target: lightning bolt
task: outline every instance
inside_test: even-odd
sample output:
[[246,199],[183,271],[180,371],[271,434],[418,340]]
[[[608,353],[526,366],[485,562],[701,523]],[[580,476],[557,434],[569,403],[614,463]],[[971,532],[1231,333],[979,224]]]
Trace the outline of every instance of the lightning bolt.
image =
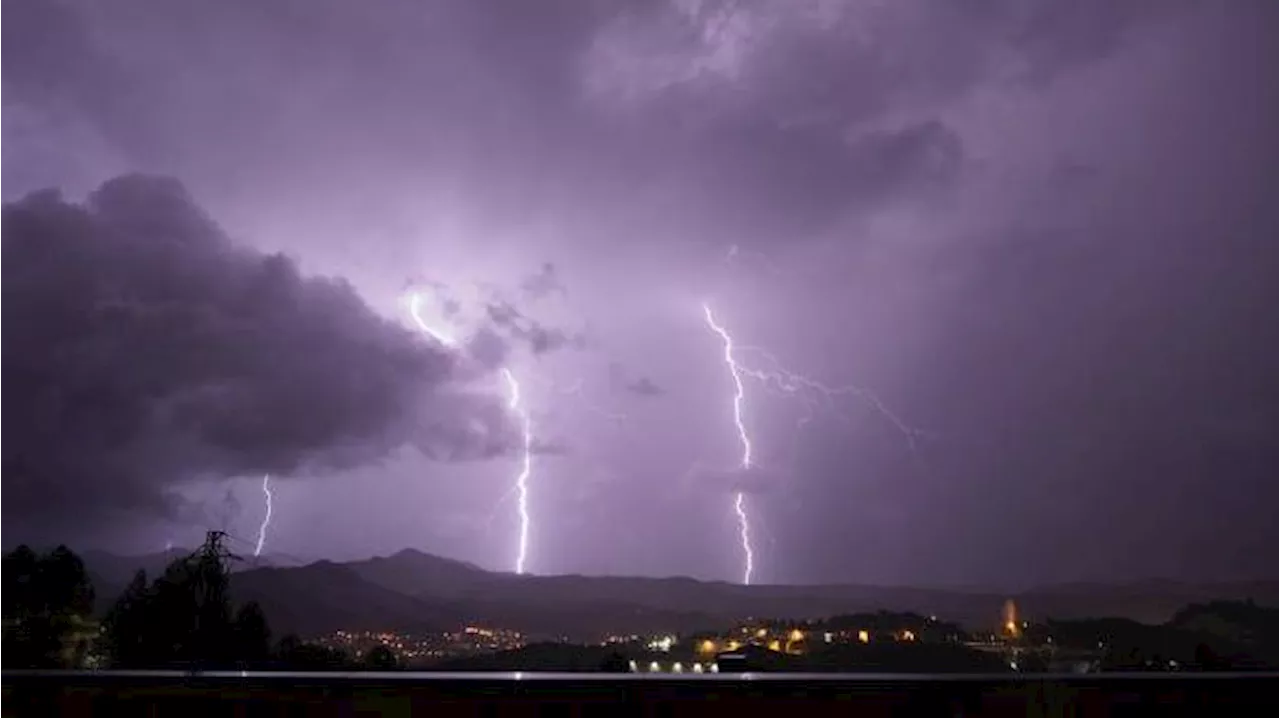
[[[508,388],[508,408],[521,422],[523,441],[521,465],[513,487],[518,499],[519,531],[515,569],[516,574],[524,574],[527,556],[531,518],[528,505],[529,491],[528,483],[532,472],[532,455],[533,441],[532,422],[529,414],[522,404],[520,383],[509,368],[504,367],[499,370]],[[431,326],[422,316],[422,295],[416,292],[409,294],[409,311],[416,325],[424,332],[440,343],[452,348],[457,347],[457,340],[447,331]]]
[[[734,357],[734,343],[731,336],[726,329],[717,322],[709,305],[704,303],[703,307],[705,319],[708,327],[721,338],[723,346],[723,358],[734,384],[733,409],[733,416],[742,449],[740,460],[740,468],[744,471],[752,467],[752,444],[743,417],[743,405],[745,394],[743,379],[744,372]],[[754,553],[751,542],[750,520],[746,510],[744,491],[737,491],[734,497],[734,509],[738,519],[740,540],[744,557],[743,584],[750,585],[754,567]]]
[[272,516],[273,495],[270,486],[270,474],[264,474],[262,484],[262,490],[264,495],[265,507],[265,514],[258,531],[258,535],[254,552],[255,557],[260,556],[264,547],[266,537]]
[[754,353],[764,358],[771,367],[766,369],[751,368],[739,365],[739,370],[743,376],[759,381],[768,390],[781,394],[800,397],[805,401],[808,412],[798,423],[798,429],[812,420],[814,408],[820,403],[846,423],[850,421],[848,416],[841,412],[836,402],[837,398],[847,396],[859,399],[901,433],[911,454],[918,460],[919,456],[917,440],[925,433],[910,426],[886,406],[882,400],[871,390],[855,385],[832,386],[785,368],[773,354],[759,347],[751,346],[741,346],[736,349],[743,353]]
[[523,436],[523,450],[520,470],[515,481],[519,517],[520,521],[518,547],[515,565],[515,572],[522,575],[525,571],[525,563],[527,558],[530,517],[528,506],[528,482],[532,468],[532,428],[530,416],[521,403],[520,384],[509,369],[503,368],[501,373],[508,386],[509,396],[508,408],[521,421]]
[[[902,434],[913,458],[920,462],[917,441],[923,432],[910,426],[886,406],[876,394],[868,389],[854,385],[832,386],[785,368],[775,355],[760,347],[736,344],[725,327],[717,322],[709,304],[703,303],[706,324],[721,340],[724,348],[723,359],[734,382],[733,415],[742,448],[740,468],[744,470],[751,468],[753,460],[753,447],[743,418],[744,378],[760,382],[768,391],[800,398],[805,402],[806,412],[797,423],[797,432],[813,419],[815,409],[821,404],[848,423],[848,417],[839,410],[836,399],[847,395],[862,401]],[[746,510],[744,492],[738,491],[734,498],[734,507],[738,517],[740,538],[744,557],[744,584],[750,584],[754,561],[749,518]],[[758,354],[768,365],[765,369],[745,365],[739,359],[739,354]]]
[[411,316],[419,328],[424,332],[440,343],[450,347],[456,347],[456,342],[453,337],[444,331],[431,326],[424,320],[421,314],[422,300],[421,294],[414,292],[409,295],[409,310]]

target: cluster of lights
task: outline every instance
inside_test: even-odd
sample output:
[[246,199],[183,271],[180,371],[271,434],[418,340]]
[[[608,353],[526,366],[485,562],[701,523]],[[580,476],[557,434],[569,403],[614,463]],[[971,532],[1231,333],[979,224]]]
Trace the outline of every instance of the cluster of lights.
[[525,645],[524,636],[518,632],[469,626],[460,631],[415,635],[384,631],[338,631],[330,636],[314,640],[316,644],[351,650],[356,657],[361,657],[375,646],[381,645],[391,649],[401,660],[409,660],[473,654],[478,651],[515,649]]
[[630,643],[635,643],[641,640],[639,635],[635,634],[631,634],[627,635],[610,635],[605,638],[601,645],[625,644]]
[[[748,626],[736,629],[735,634],[740,634],[746,638],[727,637],[722,639],[704,638],[696,644],[697,653],[708,655],[722,651],[735,651],[750,643],[763,646],[772,651],[783,652],[794,652],[802,649],[810,639],[809,633],[800,628],[789,628],[773,634],[768,628],[760,627],[753,628]],[[828,644],[849,640],[853,640],[862,644],[869,644],[872,639],[872,632],[866,628],[850,632],[835,632],[827,631],[819,634],[823,643]],[[919,640],[919,634],[913,629],[900,629],[892,634],[893,639],[902,642],[915,642]],[[651,642],[650,649],[654,648],[655,644]]]
[[[689,665],[687,672],[685,665],[678,661],[671,664],[670,673],[681,673],[690,672],[695,674],[712,673],[719,673],[719,669],[718,664],[714,663],[704,664],[700,662],[695,662]],[[657,661],[653,661],[648,664],[647,673],[664,673],[663,667],[661,663]],[[635,659],[629,662],[629,670],[634,673],[639,672],[639,667]]]
[[676,637],[671,635],[666,635],[650,641],[647,646],[649,650],[667,653],[677,641]]

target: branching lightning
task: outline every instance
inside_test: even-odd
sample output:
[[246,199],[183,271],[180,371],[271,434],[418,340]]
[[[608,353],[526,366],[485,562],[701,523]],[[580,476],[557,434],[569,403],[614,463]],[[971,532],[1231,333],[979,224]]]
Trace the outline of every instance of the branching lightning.
[[272,517],[273,495],[270,486],[270,474],[264,474],[262,484],[262,490],[264,495],[265,507],[265,513],[259,528],[254,554],[255,557],[260,556],[264,547],[266,537]]
[[819,401],[829,410],[847,423],[849,418],[840,411],[835,402],[837,398],[849,396],[861,400],[902,434],[911,453],[918,458],[917,440],[923,432],[908,425],[885,405],[875,393],[868,389],[854,385],[832,386],[786,369],[772,353],[755,346],[735,347],[741,353],[754,353],[764,358],[771,367],[766,369],[738,366],[742,375],[757,380],[769,390],[790,396],[803,398],[809,411],[800,421],[801,426],[811,420],[813,411]]
[[[876,394],[867,389],[853,385],[831,386],[785,368],[773,354],[759,347],[736,344],[726,328],[718,323],[709,305],[704,303],[703,307],[706,324],[722,340],[723,358],[734,383],[733,408],[734,422],[742,448],[739,469],[746,471],[753,466],[753,445],[743,417],[743,406],[745,398],[744,379],[758,380],[767,390],[802,399],[807,411],[797,422],[797,429],[806,425],[814,417],[814,411],[820,404],[847,422],[848,418],[838,409],[836,398],[851,396],[863,401],[902,434],[913,457],[919,459],[916,440],[922,432],[909,426],[883,403]],[[743,584],[750,584],[754,566],[754,552],[752,546],[750,520],[746,509],[745,492],[737,491],[734,497],[734,508],[738,518],[740,539],[744,558]],[[759,368],[743,365],[741,354],[755,354],[763,358],[768,366]]]
[[[733,381],[735,390],[732,404],[734,420],[742,448],[740,467],[744,471],[752,467],[752,444],[743,417],[743,402],[746,395],[742,379],[744,373],[734,357],[734,343],[729,333],[715,319],[709,304],[703,304],[705,321],[710,329],[718,335],[722,341],[724,350],[723,357]],[[754,553],[751,543],[750,523],[745,504],[745,493],[739,489],[734,498],[734,508],[738,518],[740,539],[744,558],[743,584],[749,586],[754,569]]]
[[[520,468],[513,487],[518,499],[519,531],[514,571],[518,574],[524,574],[528,550],[531,516],[529,509],[529,481],[532,471],[533,436],[532,421],[522,402],[521,387],[513,372],[506,366],[499,370],[508,388],[508,409],[520,421],[522,433],[522,454]],[[433,327],[424,319],[421,312],[422,298],[421,294],[414,292],[409,295],[409,311],[416,325],[424,332],[440,343],[451,348],[457,347],[458,342],[452,335],[444,330]]]

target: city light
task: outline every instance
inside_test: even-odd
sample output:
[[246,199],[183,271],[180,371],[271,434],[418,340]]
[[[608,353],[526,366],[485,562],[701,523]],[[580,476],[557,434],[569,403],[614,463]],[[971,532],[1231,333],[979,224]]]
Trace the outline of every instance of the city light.
[[859,630],[857,633],[857,637],[859,642],[864,644],[869,643],[870,638],[868,630]]
[[651,641],[648,644],[648,649],[663,652],[670,652],[671,648],[676,643],[676,637],[674,636],[667,635]]

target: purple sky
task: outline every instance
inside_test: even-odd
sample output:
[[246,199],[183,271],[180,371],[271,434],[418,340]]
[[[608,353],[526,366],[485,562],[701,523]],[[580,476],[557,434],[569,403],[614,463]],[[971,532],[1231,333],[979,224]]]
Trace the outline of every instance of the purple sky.
[[[468,0],[14,1],[4,4],[3,191],[7,203],[49,186],[64,194],[5,208],[4,361],[5,397],[5,545],[30,537],[100,543],[134,552],[196,542],[211,523],[252,539],[261,515],[261,472],[273,470],[277,495],[267,552],[345,559],[411,547],[509,570],[515,557],[517,444],[496,369],[507,365],[522,381],[539,445],[531,480],[530,571],[741,577],[732,493],[746,490],[760,581],[1018,585],[1082,579],[1275,577],[1275,319],[1273,3],[1110,0],[663,2]],[[742,473],[722,347],[703,321],[703,300],[740,343],[769,351],[788,368],[829,385],[869,388],[915,432],[908,437],[856,396],[807,402],[746,378],[744,416],[760,465]],[[454,350],[417,334],[404,297],[411,286],[428,291],[430,319],[477,340]],[[120,312],[123,329],[75,323],[85,309]],[[187,190],[156,180],[104,181],[131,172],[175,177]]]

